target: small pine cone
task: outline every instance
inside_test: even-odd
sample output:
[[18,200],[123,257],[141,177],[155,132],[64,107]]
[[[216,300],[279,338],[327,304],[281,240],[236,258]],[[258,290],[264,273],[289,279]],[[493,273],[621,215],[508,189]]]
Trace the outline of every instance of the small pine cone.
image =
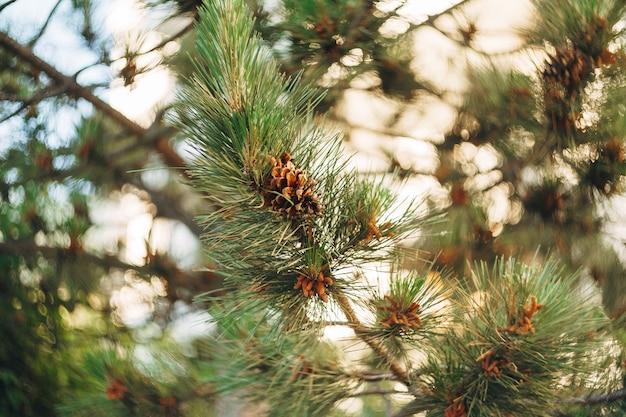
[[299,274],[295,286],[294,284],[294,289],[301,289],[304,296],[307,297],[317,294],[324,302],[328,302],[328,298],[327,287],[333,286],[333,280],[330,276],[326,276],[324,272],[326,270],[327,266],[318,272],[312,271],[303,272]]
[[278,160],[272,158],[273,167],[271,173],[271,177],[267,182],[263,191],[264,199],[264,206],[269,207],[278,212],[285,212],[290,219],[305,219],[322,216],[324,207],[314,190],[315,182],[308,179],[305,171],[298,169],[292,161],[290,154],[286,153]]
[[554,88],[560,86],[566,90],[569,96],[579,87],[591,68],[590,59],[584,52],[577,48],[569,46],[566,46],[557,48],[556,53],[550,56],[546,61],[546,66],[543,73],[544,80],[549,88]]
[[123,399],[128,391],[128,387],[126,385],[123,380],[117,379],[108,380],[109,382],[106,388],[106,398],[112,401],[119,400]]
[[385,302],[376,308],[380,313],[380,318],[379,322],[388,328],[407,333],[414,331],[420,328],[422,324],[422,320],[417,313],[421,306],[416,302],[412,302],[410,305],[406,306],[396,300],[390,295],[385,295],[384,298]]

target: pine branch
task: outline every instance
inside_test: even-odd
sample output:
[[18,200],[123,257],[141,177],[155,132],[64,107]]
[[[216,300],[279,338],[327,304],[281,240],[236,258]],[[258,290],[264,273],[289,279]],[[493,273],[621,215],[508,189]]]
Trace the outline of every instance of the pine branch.
[[52,98],[64,93],[66,88],[63,86],[49,86],[41,89],[28,97],[20,97],[15,95],[1,94],[0,99],[2,101],[7,101],[17,103],[21,103],[18,108],[0,119],[0,124],[12,118],[30,106],[34,105],[47,98]]
[[[580,405],[582,406],[606,404],[626,399],[626,389],[619,390],[603,394],[594,395],[564,399],[556,401],[557,404]],[[425,406],[423,400],[417,399],[403,406],[393,417],[409,417],[423,411],[426,411],[430,408]],[[561,414],[555,410],[552,414],[556,416]],[[529,404],[533,402],[530,400]]]
[[[47,74],[57,85],[61,86],[66,94],[74,98],[81,98],[92,104],[95,108],[114,121],[124,129],[139,139],[150,137],[149,132],[138,124],[128,118],[109,104],[98,97],[88,88],[81,85],[73,78],[66,76],[49,63],[36,56],[31,49],[21,44],[6,33],[0,31],[0,46],[13,53],[33,67]],[[185,165],[184,160],[166,143],[166,139],[162,138],[155,138],[157,144],[155,147],[163,156],[167,164],[174,168],[182,169]],[[181,169],[181,173],[186,176],[187,172]]]
[[[158,128],[159,116],[147,130],[127,118],[121,113],[94,95],[90,89],[80,85],[72,78],[61,73],[52,66],[38,57],[28,48],[20,44],[5,33],[0,31],[0,44],[17,55],[36,68],[46,73],[56,84],[55,88],[47,87],[30,97],[22,100],[22,105],[3,120],[10,118],[22,111],[30,105],[43,99],[65,93],[77,98],[83,98],[91,103],[99,110],[112,119],[137,138],[135,145],[138,146],[144,143],[150,144],[162,155],[164,160],[170,167],[177,168],[181,174],[186,176],[187,172],[183,168],[185,163],[178,153],[169,144],[167,138],[171,132],[171,128],[162,129]],[[161,198],[154,191],[146,190],[153,197],[153,201],[164,215],[177,219],[187,226],[192,232],[198,235],[202,232],[201,228],[184,213],[178,210],[165,199]],[[112,167],[130,183],[140,188],[145,189],[143,185],[116,168],[115,155],[108,155],[106,158],[108,166]]]
[[411,385],[408,374],[392,356],[386,347],[373,337],[360,322],[348,298],[343,295],[337,295],[336,299],[342,310],[351,324],[355,334],[373,350],[389,367],[394,376],[407,387]]
[[60,267],[65,260],[81,261],[107,269],[133,270],[142,276],[160,275],[172,286],[194,287],[198,292],[215,289],[215,284],[218,280],[217,276],[211,273],[205,274],[192,274],[180,269],[170,261],[164,260],[157,260],[142,266],[126,263],[114,255],[98,255],[81,250],[70,248],[50,246],[42,246],[29,239],[23,239],[18,241],[0,242],[0,253],[30,258],[36,257],[39,253],[47,259],[55,259]]
[[404,406],[391,417],[410,417],[416,414],[424,411],[428,411],[431,407],[424,406],[422,401],[418,400],[414,400]]
[[402,394],[406,394],[406,392],[396,390],[392,389],[371,389],[373,390],[368,390],[357,392],[350,395],[354,398],[373,395],[380,396],[395,395]]
[[[595,371],[597,363],[583,355],[595,348],[600,341],[587,338],[605,323],[598,306],[571,293],[569,285],[579,278],[575,275],[564,277],[556,262],[547,262],[541,267],[530,267],[514,260],[493,263],[493,270],[478,265],[469,286],[485,298],[477,301],[476,294],[459,286],[452,299],[441,278],[421,287],[428,279],[411,276],[402,281],[392,266],[389,293],[370,301],[369,307],[376,311],[376,321],[370,327],[362,323],[353,308],[364,295],[354,272],[368,261],[399,262],[389,249],[397,241],[378,243],[397,222],[381,218],[393,203],[389,193],[379,184],[358,181],[355,172],[345,173],[337,160],[334,144],[325,151],[320,141],[331,140],[310,125],[310,108],[305,100],[314,96],[310,88],[277,75],[277,65],[253,31],[251,19],[240,1],[216,1],[200,12],[195,80],[180,97],[177,122],[197,150],[193,168],[194,184],[224,209],[204,216],[206,225],[216,225],[216,233],[206,234],[204,240],[220,271],[224,271],[235,306],[213,316],[225,329],[233,329],[244,314],[254,317],[252,329],[245,334],[249,341],[263,324],[272,337],[262,341],[264,349],[272,349],[281,332],[285,339],[311,328],[311,315],[320,324],[328,311],[326,306],[338,306],[358,339],[366,344],[389,371],[385,376],[404,384],[415,399],[396,414],[400,417],[431,409],[453,416],[470,412],[488,415],[520,409],[532,414],[549,401],[556,402],[555,380],[575,369],[583,374]],[[306,185],[310,172],[326,199],[324,209],[304,211],[299,199],[304,194],[317,196]],[[427,369],[410,375],[400,362],[412,348],[423,348],[428,360]],[[441,330],[439,320],[428,312],[438,308],[434,300],[452,300],[450,327]],[[256,374],[238,383],[259,385],[268,375]],[[280,403],[293,386],[280,390],[276,384],[273,401]],[[295,364],[304,367],[305,352],[294,351],[288,354],[302,356]],[[564,320],[576,320],[577,327],[566,326]],[[271,368],[274,363],[262,358],[263,366]],[[334,391],[324,404],[330,406],[328,399],[342,396]],[[538,321],[532,316],[545,305]],[[554,338],[561,330],[567,328],[565,337]],[[535,398],[537,403],[527,404],[526,398]]]
[[42,246],[37,244],[33,241],[28,239],[23,239],[15,241],[0,242],[0,252],[28,258],[37,256],[37,254],[41,254],[48,259],[61,259],[73,257],[81,259],[93,264],[99,265],[106,268],[115,268],[127,270],[132,269],[136,270],[141,267],[123,262],[116,256],[110,255],[100,256],[86,252],[79,251],[75,251],[70,248],[50,246]]

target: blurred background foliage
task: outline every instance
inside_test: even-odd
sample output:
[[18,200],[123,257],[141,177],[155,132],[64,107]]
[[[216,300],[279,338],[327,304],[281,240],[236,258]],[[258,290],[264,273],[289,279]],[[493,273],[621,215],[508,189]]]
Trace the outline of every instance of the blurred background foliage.
[[[187,83],[194,57],[194,27],[200,0],[60,0],[56,1],[4,0],[0,5],[0,325],[0,416],[177,415],[241,415],[251,411],[216,396],[211,381],[215,353],[206,323],[205,304],[193,302],[195,296],[221,287],[221,276],[203,268],[211,265],[198,243],[203,231],[193,219],[205,209],[201,190],[190,188],[184,167],[188,157],[187,143],[163,119],[180,85]],[[285,72],[330,90],[318,107],[345,136],[345,151],[363,175],[397,174],[411,194],[422,196],[431,212],[447,212],[446,221],[406,244],[406,250],[422,249],[425,259],[465,277],[469,262],[513,255],[523,259],[552,252],[573,270],[581,269],[597,292],[622,341],[626,311],[624,183],[625,98],[624,3],[610,0],[523,1],[509,7],[490,0],[439,2],[348,0],[250,1],[257,27]],[[623,399],[613,409],[591,410],[572,405],[571,415],[622,415]],[[378,398],[364,404],[363,415],[387,415]]]

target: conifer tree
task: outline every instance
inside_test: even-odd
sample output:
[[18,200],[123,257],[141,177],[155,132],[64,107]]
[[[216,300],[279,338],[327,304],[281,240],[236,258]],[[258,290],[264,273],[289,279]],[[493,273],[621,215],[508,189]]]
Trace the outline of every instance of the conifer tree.
[[[626,413],[625,334],[626,289],[620,239],[610,228],[619,223],[624,177],[624,80],[623,21],[626,6],[619,0],[533,0],[526,3],[530,22],[506,32],[515,34],[511,49],[488,50],[491,27],[504,6],[480,0],[464,0],[427,15],[411,15],[409,1],[317,0],[267,2],[232,0],[140,0],[145,15],[157,22],[136,40],[119,42],[98,25],[97,1],[57,0],[44,20],[28,30],[12,12],[22,0],[5,0],[0,6],[0,72],[2,129],[11,139],[0,143],[0,293],[3,343],[0,352],[0,415],[59,416],[355,415],[372,416],[618,416]],[[178,76],[176,104],[159,104],[148,124],[137,123],[105,101],[111,84],[138,89],[144,77],[165,68]],[[141,260],[129,258],[124,236],[103,242],[100,233],[111,220],[99,220],[103,200],[140,202],[152,225]],[[209,331],[186,347],[168,335],[180,304],[187,309],[209,310]],[[48,50],[56,21],[76,31],[74,39],[91,59],[86,65],[61,62]],[[190,232],[188,240],[200,239],[201,255],[156,247],[159,222]],[[145,288],[149,317],[141,327],[124,322],[119,293]],[[365,149],[367,155],[383,155],[366,170],[359,165],[358,141],[375,133],[376,149]],[[57,128],[67,114],[79,121],[69,135]],[[376,108],[375,117],[359,118],[349,108],[357,96],[360,113]],[[445,119],[434,133],[419,133],[431,119]],[[413,198],[415,184],[429,183],[429,194]],[[431,67],[450,71],[446,81],[433,75]],[[113,84],[97,71],[113,71]],[[411,147],[418,144],[425,153],[416,157]]]

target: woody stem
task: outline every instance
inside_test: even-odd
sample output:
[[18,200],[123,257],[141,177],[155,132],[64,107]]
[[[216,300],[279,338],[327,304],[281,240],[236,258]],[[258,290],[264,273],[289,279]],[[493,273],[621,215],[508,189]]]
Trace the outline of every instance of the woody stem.
[[335,298],[357,336],[364,342],[388,365],[390,370],[396,378],[408,387],[410,383],[408,375],[405,369],[393,358],[388,349],[376,340],[368,333],[366,328],[362,325],[355,312],[350,302],[345,295],[341,294],[335,297]]

